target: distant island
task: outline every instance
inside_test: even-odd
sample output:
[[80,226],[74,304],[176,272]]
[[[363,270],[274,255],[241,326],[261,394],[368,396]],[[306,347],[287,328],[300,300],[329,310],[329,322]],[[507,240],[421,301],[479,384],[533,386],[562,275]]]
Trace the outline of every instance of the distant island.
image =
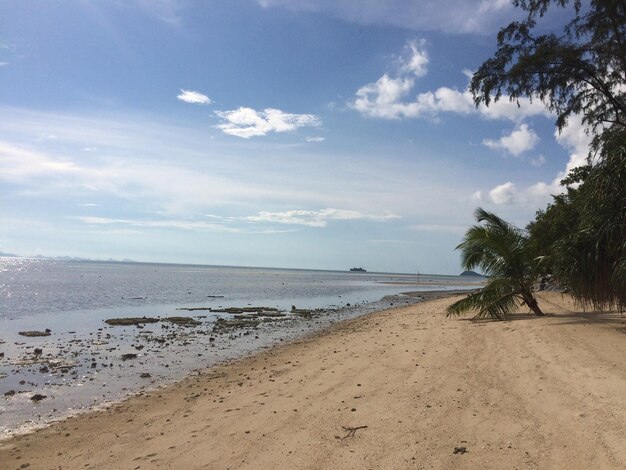
[[470,276],[479,277],[483,277],[482,275],[473,271],[465,271],[461,273],[460,276]]
[[358,267],[356,267],[350,268],[350,271],[353,272],[365,272],[367,271],[363,268],[360,267],[356,268]]

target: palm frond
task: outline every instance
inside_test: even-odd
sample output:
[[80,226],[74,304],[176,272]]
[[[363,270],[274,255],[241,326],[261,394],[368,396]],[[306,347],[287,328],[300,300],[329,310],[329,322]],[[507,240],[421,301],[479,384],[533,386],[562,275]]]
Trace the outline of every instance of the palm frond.
[[474,214],[479,224],[469,228],[457,249],[461,249],[461,259],[463,267],[469,270],[477,268],[492,278],[484,288],[449,306],[447,316],[459,315],[471,311],[477,312],[475,318],[500,318],[525,301],[534,303],[531,286],[536,280],[539,269],[539,258],[534,255],[533,247],[530,243],[527,233],[493,214],[479,207]]
[[490,318],[499,319],[508,314],[521,303],[519,296],[519,292],[514,284],[511,284],[509,280],[500,278],[496,278],[491,280],[484,288],[476,292],[470,294],[465,298],[458,301],[450,305],[447,309],[447,316],[458,316],[468,312],[477,312],[473,319]]

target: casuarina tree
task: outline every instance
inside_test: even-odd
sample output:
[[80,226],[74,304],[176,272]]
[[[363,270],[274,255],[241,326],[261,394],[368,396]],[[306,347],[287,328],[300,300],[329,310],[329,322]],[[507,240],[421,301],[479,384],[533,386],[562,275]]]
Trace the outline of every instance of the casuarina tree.
[[[557,127],[560,131],[572,116],[579,116],[593,138],[587,165],[573,170],[563,182],[570,187],[564,195],[557,195],[546,211],[539,211],[536,221],[530,226],[534,245],[542,256],[544,273],[552,274],[557,282],[569,290],[578,301],[601,309],[616,306],[620,309],[626,308],[626,2],[615,0],[513,0],[514,4],[526,13],[525,19],[511,23],[499,32],[495,55],[483,63],[473,76],[470,87],[476,104],[489,104],[504,97],[514,100],[524,97],[541,101],[555,115]],[[540,23],[551,10],[570,15],[561,34],[543,33]]]

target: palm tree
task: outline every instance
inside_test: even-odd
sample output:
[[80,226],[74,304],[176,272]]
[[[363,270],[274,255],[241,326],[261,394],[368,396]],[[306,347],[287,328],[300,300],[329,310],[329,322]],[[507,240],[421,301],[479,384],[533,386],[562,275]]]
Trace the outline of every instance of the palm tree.
[[459,315],[468,311],[478,311],[476,318],[500,318],[519,305],[526,305],[537,315],[544,315],[537,303],[532,291],[532,285],[536,282],[540,260],[535,258],[526,232],[503,220],[493,213],[478,208],[475,213],[476,222],[485,224],[472,226],[466,233],[464,239],[456,248],[461,250],[463,268],[467,270],[478,268],[490,279],[480,291],[473,293],[449,306],[447,310],[447,316]]

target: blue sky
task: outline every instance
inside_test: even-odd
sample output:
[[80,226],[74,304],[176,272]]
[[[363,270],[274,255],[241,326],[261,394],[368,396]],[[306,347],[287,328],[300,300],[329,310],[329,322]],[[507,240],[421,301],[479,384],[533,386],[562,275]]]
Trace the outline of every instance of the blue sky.
[[520,15],[506,0],[447,1],[251,0],[213,1],[175,0],[68,0],[53,2],[6,0],[0,8],[0,251],[24,255],[71,256],[210,264],[342,269],[360,265],[375,271],[458,273],[459,253],[454,251],[479,205],[523,226],[560,190],[558,181],[567,169],[583,162],[588,141],[577,119],[560,134],[555,134],[554,120],[540,102],[523,100],[519,107],[505,99],[488,108],[475,108],[467,89],[470,74],[494,51],[497,29]]

